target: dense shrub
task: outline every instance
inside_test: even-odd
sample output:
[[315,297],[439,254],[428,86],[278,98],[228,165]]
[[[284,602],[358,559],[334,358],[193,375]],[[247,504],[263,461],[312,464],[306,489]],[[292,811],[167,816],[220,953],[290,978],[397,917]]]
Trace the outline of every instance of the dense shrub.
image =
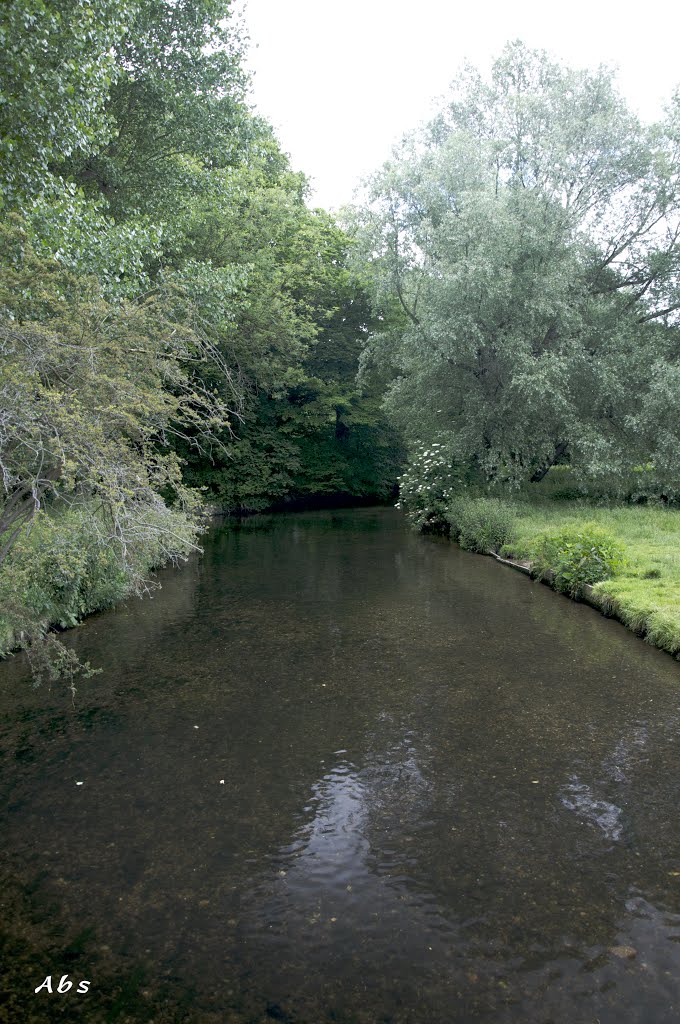
[[399,479],[399,500],[396,507],[403,509],[411,525],[423,532],[449,534],[448,508],[454,492],[461,484],[460,473],[447,453],[444,444],[434,443],[429,446],[422,444],[417,446],[411,456],[407,469]]
[[531,500],[537,495],[557,501],[579,500],[588,495],[588,487],[582,480],[576,477],[571,467],[567,465],[558,465],[552,467],[543,479],[537,483],[526,482],[520,489],[522,494]]
[[545,533],[536,538],[532,559],[535,573],[538,578],[551,578],[556,589],[573,597],[581,595],[585,585],[591,585],[616,575],[624,566],[625,554],[623,545],[613,536],[592,522],[578,527],[568,527],[558,531]]
[[[147,510],[138,524],[137,537],[125,546],[111,533],[110,524],[95,506],[85,504],[39,512],[18,539],[0,570],[0,658],[19,647],[31,646],[50,626],[73,627],[87,614],[110,607],[129,596],[142,593],[156,585],[148,578],[151,571],[171,561],[186,557],[195,547],[196,531],[181,514],[160,504],[157,510]],[[166,549],[163,538],[171,530],[174,551]]]
[[472,497],[462,494],[453,498],[449,503],[446,513],[451,535],[466,549],[479,552],[497,551],[512,539],[515,511],[512,505],[497,498],[485,497]]

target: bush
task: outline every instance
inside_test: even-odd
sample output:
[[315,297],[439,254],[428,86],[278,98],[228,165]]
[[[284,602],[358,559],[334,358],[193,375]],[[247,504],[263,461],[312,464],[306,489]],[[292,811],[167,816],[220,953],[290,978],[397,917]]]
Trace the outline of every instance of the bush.
[[625,548],[615,537],[593,523],[587,523],[579,527],[568,527],[556,532],[545,533],[536,538],[532,554],[533,568],[536,576],[543,579],[552,577],[552,581],[556,589],[573,597],[581,596],[585,585],[591,585],[610,578],[620,572],[625,563]]
[[496,552],[512,539],[515,514],[514,506],[497,498],[483,497],[474,498],[466,495],[459,495],[450,502],[446,512],[451,534],[464,549],[485,553],[491,551]]
[[[196,529],[188,523],[181,512],[167,508],[159,502],[158,509],[146,509],[138,515],[135,542],[124,548],[111,533],[111,527],[92,503],[41,510],[21,533],[0,570],[0,659],[18,648],[30,646],[52,626],[63,628],[75,626],[86,614],[111,607],[127,597],[144,592],[154,585],[148,578],[149,572],[171,560],[188,556],[194,545]],[[164,548],[164,539],[171,532],[175,553]]]
[[52,517],[41,511],[34,518],[30,526],[22,531],[0,572],[0,658],[17,646],[22,646],[21,635],[36,636],[51,625],[65,628],[76,625],[82,616],[92,610],[109,606],[129,594],[129,586],[126,576],[119,566],[114,547],[98,540],[77,508]]
[[456,488],[460,486],[460,474],[442,444],[434,443],[428,447],[422,443],[416,448],[404,473],[399,479],[399,500],[396,507],[403,509],[411,525],[423,532],[448,534],[449,530],[447,511],[452,496]]

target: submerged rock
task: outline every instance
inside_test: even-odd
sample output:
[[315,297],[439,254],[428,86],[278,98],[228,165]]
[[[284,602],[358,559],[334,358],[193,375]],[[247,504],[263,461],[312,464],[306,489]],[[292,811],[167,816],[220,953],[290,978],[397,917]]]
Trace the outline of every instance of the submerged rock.
[[636,949],[631,946],[625,945],[618,946],[609,947],[609,952],[613,955],[621,959],[632,959],[636,957],[637,953]]

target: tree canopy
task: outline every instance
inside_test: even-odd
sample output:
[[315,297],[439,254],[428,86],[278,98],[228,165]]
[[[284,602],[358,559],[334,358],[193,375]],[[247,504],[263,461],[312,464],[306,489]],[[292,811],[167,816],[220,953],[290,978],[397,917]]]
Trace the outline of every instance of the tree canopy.
[[397,302],[402,317],[370,338],[371,359],[394,374],[386,406],[411,440],[443,441],[456,461],[490,480],[512,482],[539,477],[554,463],[568,458],[582,471],[595,476],[651,461],[660,479],[677,479],[680,468],[680,419],[663,413],[677,405],[680,346],[679,324],[680,204],[678,96],[664,125],[645,126],[625,107],[607,70],[573,71],[518,43],[509,44],[486,79],[468,66],[454,84],[450,100],[431,122],[405,139],[390,162],[369,182],[366,206],[354,213],[366,256],[372,260],[376,300]]

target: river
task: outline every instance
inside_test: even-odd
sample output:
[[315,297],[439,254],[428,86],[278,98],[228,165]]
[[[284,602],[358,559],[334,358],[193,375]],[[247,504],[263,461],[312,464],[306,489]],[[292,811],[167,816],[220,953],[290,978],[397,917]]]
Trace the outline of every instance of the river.
[[[88,620],[65,640],[104,671],[70,693],[61,683],[33,689],[22,657],[0,665],[2,801],[2,1023],[60,1021],[210,1024],[444,1024],[483,1021],[499,1024],[677,1024],[680,1007],[680,666],[615,623],[494,562],[439,539],[413,536],[395,510],[364,509],[260,517],[212,530],[202,558],[161,574],[163,590]],[[75,983],[69,992],[34,991],[47,976]],[[80,979],[90,980],[88,993],[76,994]]]

